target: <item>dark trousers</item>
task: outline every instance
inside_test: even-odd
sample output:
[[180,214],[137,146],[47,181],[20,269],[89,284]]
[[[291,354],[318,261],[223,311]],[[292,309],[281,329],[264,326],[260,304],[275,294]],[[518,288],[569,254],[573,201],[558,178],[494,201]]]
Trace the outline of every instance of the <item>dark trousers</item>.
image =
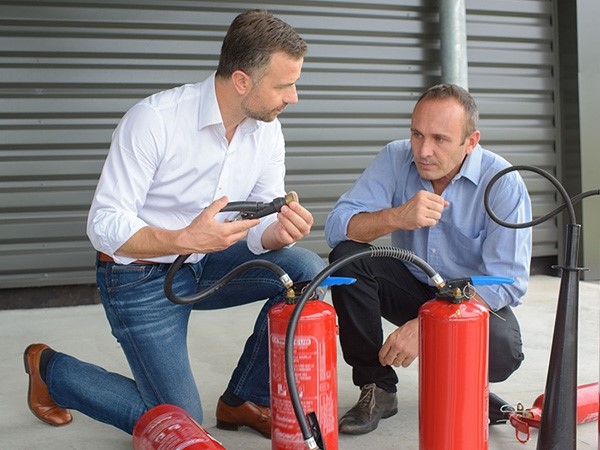
[[[396,392],[397,376],[393,367],[380,365],[378,353],[383,344],[382,317],[399,327],[417,316],[420,306],[435,297],[437,289],[417,280],[400,260],[394,258],[366,257],[354,261],[339,268],[334,275],[357,278],[356,284],[332,287],[332,300],[338,316],[340,341],[345,361],[352,367],[353,383],[360,387],[370,383],[375,383],[381,388],[389,392]],[[503,320],[490,313],[489,323],[489,382],[503,382],[519,367],[523,359],[521,336],[519,324],[510,307],[508,306],[496,312]],[[337,245],[328,257],[332,263],[350,253],[367,248],[370,244],[363,244],[351,241],[346,241]]]

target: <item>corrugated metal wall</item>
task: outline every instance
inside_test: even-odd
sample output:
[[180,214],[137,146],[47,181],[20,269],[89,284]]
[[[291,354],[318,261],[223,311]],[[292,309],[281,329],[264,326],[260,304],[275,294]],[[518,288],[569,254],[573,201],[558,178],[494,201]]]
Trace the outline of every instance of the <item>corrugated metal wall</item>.
[[[125,111],[138,100],[158,90],[202,79],[215,69],[222,38],[233,16],[250,7],[267,8],[296,27],[309,43],[309,52],[299,85],[300,102],[281,115],[288,147],[288,188],[297,190],[317,219],[313,234],[303,244],[324,256],[329,252],[323,237],[324,218],[340,194],[344,192],[384,144],[393,139],[407,137],[412,106],[422,90],[440,80],[436,1],[419,0],[258,2],[127,0],[82,1],[0,1],[0,258],[0,288],[93,283],[93,251],[85,235],[86,214],[114,127]],[[471,0],[467,2],[469,85],[481,109],[482,143],[516,163],[532,164],[555,171],[556,143],[552,40],[552,0],[524,1]],[[535,256],[555,255],[558,247],[555,223],[534,230]],[[551,189],[535,179],[527,179],[538,215],[555,203]]]

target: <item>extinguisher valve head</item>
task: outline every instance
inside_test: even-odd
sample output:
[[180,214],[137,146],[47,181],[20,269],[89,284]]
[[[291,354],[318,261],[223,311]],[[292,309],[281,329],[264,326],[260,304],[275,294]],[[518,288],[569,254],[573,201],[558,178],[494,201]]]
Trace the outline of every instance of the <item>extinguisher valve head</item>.
[[470,278],[463,278],[459,279],[454,279],[448,280],[444,286],[438,290],[437,297],[440,298],[448,299],[454,303],[461,303],[463,300],[472,298],[475,292]]

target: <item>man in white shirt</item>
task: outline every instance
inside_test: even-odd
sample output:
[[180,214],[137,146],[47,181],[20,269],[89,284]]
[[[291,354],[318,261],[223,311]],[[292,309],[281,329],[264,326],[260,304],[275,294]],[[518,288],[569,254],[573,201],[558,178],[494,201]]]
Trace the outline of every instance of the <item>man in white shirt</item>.
[[25,366],[30,379],[28,403],[35,416],[52,425],[66,425],[72,420],[70,408],[131,433],[139,417],[158,404],[169,403],[182,407],[200,424],[204,415],[187,354],[187,324],[192,309],[217,309],[266,299],[232,377],[217,406],[217,427],[234,430],[247,425],[270,438],[269,380],[267,326],[267,311],[282,298],[284,289],[277,275],[261,268],[247,271],[206,300],[190,305],[177,305],[166,299],[163,288],[166,273],[177,255],[191,255],[175,276],[173,290],[183,296],[204,290],[242,263],[263,258],[280,266],[294,281],[311,280],[325,265],[317,254],[292,244],[309,234],[314,218],[298,201],[292,201],[277,213],[260,219],[231,221],[231,213],[219,213],[231,201],[268,202],[285,194],[284,138],[277,117],[287,105],[298,102],[296,87],[308,45],[289,25],[264,11],[252,10],[239,15],[231,25],[224,40],[217,72],[203,82],[160,92],[136,104],[126,113],[115,131],[88,218],[88,236],[98,252],[97,283],[112,332],[124,350],[133,375],[133,380],[58,352],[43,344],[33,344],[25,350]]

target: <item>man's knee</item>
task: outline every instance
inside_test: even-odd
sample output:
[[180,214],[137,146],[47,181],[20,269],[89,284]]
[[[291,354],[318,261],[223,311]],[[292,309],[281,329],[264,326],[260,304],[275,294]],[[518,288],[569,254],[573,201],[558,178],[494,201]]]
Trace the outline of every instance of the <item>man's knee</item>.
[[524,358],[524,354],[520,353],[520,357],[516,357],[511,359],[503,359],[503,364],[495,364],[490,363],[489,376],[489,381],[493,383],[505,381],[511,375],[519,368]]
[[287,249],[284,249],[285,261],[281,263],[285,266],[284,269],[291,271],[298,272],[294,274],[289,273],[290,276],[303,276],[303,279],[311,279],[325,268],[325,263],[319,255],[312,251],[296,245]]
[[521,335],[518,327],[506,327],[502,333],[497,332],[490,335],[489,382],[501,382],[505,380],[519,368],[524,358],[522,347]]
[[336,245],[329,255],[329,259],[330,263],[334,262],[340,259],[346,255],[352,253],[356,251],[362,250],[370,247],[370,245],[365,243],[361,243],[349,240],[347,241],[343,241]]

